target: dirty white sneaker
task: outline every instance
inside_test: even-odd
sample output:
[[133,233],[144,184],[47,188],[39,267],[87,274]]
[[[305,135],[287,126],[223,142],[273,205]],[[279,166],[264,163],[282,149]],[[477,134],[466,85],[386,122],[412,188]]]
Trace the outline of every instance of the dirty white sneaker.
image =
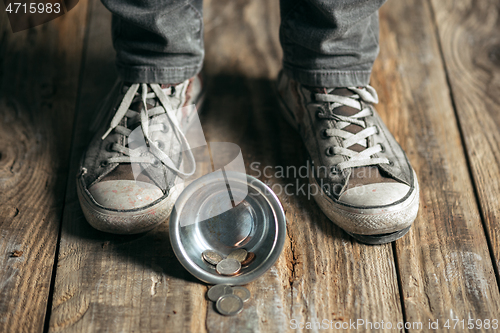
[[95,122],[99,127],[83,156],[77,180],[77,190],[83,212],[88,222],[98,230],[121,234],[131,234],[147,231],[167,219],[179,194],[183,188],[181,178],[191,176],[194,172],[195,166],[194,159],[184,133],[191,120],[195,118],[196,108],[188,106],[195,104],[199,109],[201,101],[201,80],[196,77],[176,85],[144,84],[131,84],[117,83],[100,108]]
[[314,197],[321,209],[332,221],[358,240],[370,244],[383,244],[399,238],[406,234],[417,215],[419,204],[419,189],[416,175],[402,149],[388,130],[372,105],[379,101],[376,92],[371,86],[340,88],[315,88],[305,87],[280,72],[278,80],[278,92],[284,116],[301,135],[311,159],[310,182],[317,185],[320,189]]

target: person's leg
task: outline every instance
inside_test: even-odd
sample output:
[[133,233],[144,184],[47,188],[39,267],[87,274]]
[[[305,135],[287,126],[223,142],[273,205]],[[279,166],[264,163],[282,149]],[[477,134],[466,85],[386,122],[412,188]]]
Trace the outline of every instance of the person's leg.
[[198,74],[202,66],[204,53],[203,36],[202,0],[191,0],[175,1],[171,0],[161,1],[146,0],[142,1],[126,0],[102,0],[103,4],[113,13],[112,29],[113,41],[116,52],[116,62],[119,74],[124,81],[146,83],[180,83]]
[[294,0],[281,0],[281,7],[282,22],[280,29],[280,39],[284,54],[283,65],[286,75],[306,86],[328,87],[365,86],[369,83],[371,69],[379,50],[378,41],[379,37],[378,16],[378,9],[386,0],[312,0],[308,1]]

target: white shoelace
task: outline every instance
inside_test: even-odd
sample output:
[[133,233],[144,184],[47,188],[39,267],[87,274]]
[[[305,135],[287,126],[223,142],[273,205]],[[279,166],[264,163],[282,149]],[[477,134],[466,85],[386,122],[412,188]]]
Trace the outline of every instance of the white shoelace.
[[[343,139],[341,147],[334,146],[329,148],[333,156],[334,167],[341,171],[345,169],[350,168],[382,164],[389,164],[390,162],[387,158],[379,157],[373,157],[373,155],[382,151],[383,147],[379,144],[365,149],[359,152],[346,148],[356,143],[367,148],[367,139],[378,132],[377,126],[367,127],[366,123],[363,118],[373,116],[372,112],[369,107],[362,109],[361,100],[368,103],[378,103],[378,97],[374,88],[367,86],[362,88],[348,87],[354,94],[350,96],[342,96],[329,94],[335,89],[329,89],[326,94],[320,93],[315,93],[315,98],[318,103],[315,102],[308,104],[325,110],[325,102],[328,107],[328,112],[319,113],[317,116],[323,119],[329,119],[337,121],[334,128],[324,130],[324,136],[329,137],[335,137]],[[332,110],[341,106],[347,106],[361,111],[351,116],[345,116],[334,114]],[[342,130],[351,124],[353,124],[363,127],[363,130],[355,134]],[[347,162],[344,157],[348,158]]]
[[[180,128],[178,121],[174,113],[174,108],[170,99],[176,97],[168,97],[158,84],[141,84],[137,83],[131,85],[128,89],[120,105],[111,121],[109,128],[102,137],[103,141],[113,130],[127,137],[131,134],[132,130],[126,127],[119,125],[123,117],[134,118],[139,117],[143,134],[149,146],[144,146],[134,149],[127,148],[115,142],[110,149],[121,153],[126,156],[112,157],[107,160],[108,163],[146,163],[155,164],[159,161],[179,176],[185,178],[194,174],[196,166],[195,161],[188,142],[184,134]],[[172,160],[158,145],[158,143],[153,141],[150,136],[152,132],[166,130],[166,124],[162,123],[149,125],[149,119],[165,113],[181,144],[186,156],[191,167],[188,171],[182,171],[177,168]],[[143,107],[140,112],[129,109],[130,105],[140,100],[143,102]],[[157,98],[161,105],[147,109],[147,100]],[[153,91],[148,93],[148,86]],[[141,94],[137,94],[140,86]]]

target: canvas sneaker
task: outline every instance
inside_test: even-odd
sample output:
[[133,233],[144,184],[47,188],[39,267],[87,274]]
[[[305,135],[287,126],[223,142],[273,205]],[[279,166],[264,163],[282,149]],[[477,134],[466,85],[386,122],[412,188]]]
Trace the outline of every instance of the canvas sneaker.
[[309,179],[319,190],[314,197],[319,206],[329,219],[359,241],[370,244],[383,244],[399,238],[406,234],[416,217],[419,206],[419,189],[416,175],[403,150],[386,127],[372,105],[378,103],[378,97],[373,87],[321,88],[305,87],[281,72],[278,78],[278,93],[284,116],[293,127],[300,133],[311,160]]
[[202,99],[202,86],[199,76],[175,85],[117,83],[100,108],[95,119],[96,132],[82,158],[77,179],[77,190],[80,203],[86,219],[94,227],[102,231],[120,234],[132,234],[148,231],[167,219],[179,194],[183,188],[182,179],[194,174],[195,162],[184,132],[196,116],[196,109],[200,107]]

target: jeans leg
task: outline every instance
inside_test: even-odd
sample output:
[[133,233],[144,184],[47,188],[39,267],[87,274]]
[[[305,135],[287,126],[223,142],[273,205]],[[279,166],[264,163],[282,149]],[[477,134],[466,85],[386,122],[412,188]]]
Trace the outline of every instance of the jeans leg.
[[202,8],[202,0],[102,0],[103,4],[113,13],[112,26],[113,45],[116,51],[116,64],[120,75],[124,81],[142,83],[179,83],[194,76],[201,70],[204,54]]
[[282,21],[280,29],[280,39],[284,53],[283,66],[286,74],[304,85],[322,87],[366,86],[369,82],[373,63],[379,52],[379,40],[378,9],[386,0],[281,0],[281,11]]

